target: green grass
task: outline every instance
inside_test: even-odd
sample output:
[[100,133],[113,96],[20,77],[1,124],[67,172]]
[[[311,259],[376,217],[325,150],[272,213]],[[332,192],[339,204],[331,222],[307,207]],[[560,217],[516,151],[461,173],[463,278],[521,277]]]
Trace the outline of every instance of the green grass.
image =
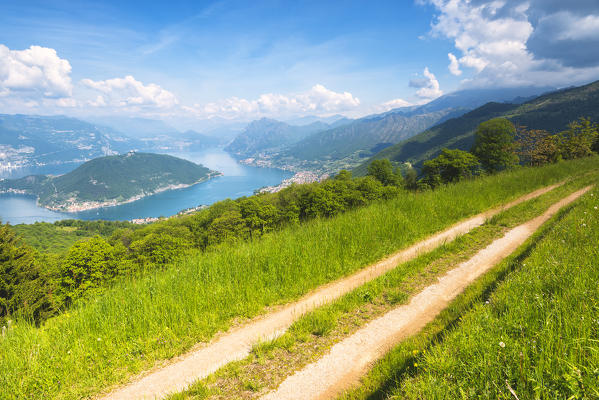
[[268,306],[292,300],[321,284],[353,272],[384,256],[419,240],[459,220],[569,176],[597,169],[599,160],[595,157],[533,169],[522,169],[417,194],[406,193],[398,198],[346,213],[330,220],[317,220],[268,235],[257,241],[229,246],[219,246],[204,254],[191,255],[163,271],[157,271],[139,280],[124,280],[102,295],[77,304],[74,308],[36,328],[24,321],[18,321],[0,341],[0,384],[6,398],[79,398],[89,396],[163,360],[184,352],[197,342],[210,339],[216,332],[226,329],[236,319],[256,316]]
[[[320,307],[297,320],[285,334],[276,339],[255,345],[251,355],[244,360],[230,364],[211,376],[197,382],[189,390],[170,397],[176,399],[230,398],[244,394],[246,380],[261,383],[261,387],[275,388],[287,376],[326,352],[328,348],[356,330],[361,326],[399,304],[407,302],[411,296],[435,281],[436,277],[468,258],[500,236],[507,230],[541,214],[551,205],[575,191],[597,181],[599,173],[595,172],[576,179],[543,195],[502,212],[479,228],[409,262],[398,265],[395,269],[351,292],[330,304]],[[411,346],[408,352],[410,356],[416,347]]]
[[509,259],[484,276],[461,295],[438,317],[417,335],[401,343],[373,368],[358,388],[344,395],[344,399],[359,399],[412,398],[416,399],[477,398],[510,399],[516,398],[509,392],[508,384],[520,399],[582,399],[599,398],[599,271],[597,267],[599,259],[599,210],[599,190],[595,189],[593,195],[587,194],[569,211],[562,212],[558,222],[546,227]]

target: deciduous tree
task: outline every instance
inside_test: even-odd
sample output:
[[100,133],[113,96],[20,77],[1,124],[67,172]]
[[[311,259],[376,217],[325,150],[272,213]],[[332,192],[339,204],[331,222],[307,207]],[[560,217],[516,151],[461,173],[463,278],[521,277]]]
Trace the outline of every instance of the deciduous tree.
[[515,136],[516,130],[513,124],[507,118],[495,118],[480,124],[475,134],[475,143],[471,151],[478,159],[486,171],[492,173],[513,167],[517,164],[519,160],[516,153]]

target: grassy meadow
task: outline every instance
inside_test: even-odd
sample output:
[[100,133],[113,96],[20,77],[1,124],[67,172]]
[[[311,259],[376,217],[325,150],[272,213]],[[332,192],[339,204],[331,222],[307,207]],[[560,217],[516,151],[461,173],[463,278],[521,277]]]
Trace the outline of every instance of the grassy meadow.
[[371,399],[435,399],[458,398],[529,399],[599,399],[599,270],[597,266],[599,262],[599,188],[595,189],[564,211],[516,253],[473,284],[421,332],[400,344],[375,365],[359,387],[341,396],[344,400]]
[[[424,287],[435,282],[437,277],[469,258],[510,229],[543,213],[551,205],[575,191],[598,181],[599,171],[575,179],[543,195],[508,209],[490,219],[483,225],[449,243],[400,265],[382,276],[365,284],[331,303],[320,307],[298,319],[285,334],[276,339],[257,344],[246,359],[229,364],[210,376],[197,382],[184,392],[171,396],[171,400],[204,399],[218,400],[233,398],[247,399],[256,397],[270,389],[275,389],[285,378],[326,353],[330,347],[353,333],[368,322],[401,304],[405,304]],[[493,283],[501,276],[495,273],[486,278],[486,284]],[[413,350],[423,346],[410,346],[409,355],[413,358]],[[476,287],[481,288],[480,282]]]
[[378,203],[328,219],[318,219],[271,234],[247,243],[217,246],[205,253],[192,254],[161,271],[155,271],[140,279],[124,279],[101,295],[81,301],[61,315],[47,321],[39,328],[22,320],[17,320],[0,339],[0,384],[6,398],[44,399],[49,398],[70,399],[90,396],[160,362],[188,350],[195,343],[208,340],[217,332],[228,328],[232,323],[264,312],[266,307],[292,300],[319,285],[351,273],[464,218],[498,205],[538,188],[599,167],[599,157],[593,157],[535,168],[523,168],[420,193],[402,193],[398,198]]

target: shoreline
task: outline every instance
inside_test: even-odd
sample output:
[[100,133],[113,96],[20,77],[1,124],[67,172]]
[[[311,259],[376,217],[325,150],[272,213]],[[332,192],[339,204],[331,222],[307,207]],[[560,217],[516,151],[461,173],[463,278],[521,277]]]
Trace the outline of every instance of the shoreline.
[[145,193],[145,192],[122,201],[111,200],[102,202],[94,201],[90,201],[71,204],[64,206],[48,206],[39,203],[39,198],[35,200],[37,206],[56,212],[74,213],[102,208],[114,207],[134,202],[153,195],[167,191],[188,188],[207,181],[213,178],[225,175],[222,173],[217,171],[213,171],[206,176],[191,184],[173,184],[159,188],[151,192]]

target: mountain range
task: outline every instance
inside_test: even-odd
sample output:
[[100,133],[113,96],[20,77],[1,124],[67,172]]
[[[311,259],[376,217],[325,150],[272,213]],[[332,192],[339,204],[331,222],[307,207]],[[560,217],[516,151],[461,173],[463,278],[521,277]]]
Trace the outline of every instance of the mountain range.
[[17,165],[34,165],[60,163],[67,161],[80,160],[85,160],[126,151],[138,145],[133,139],[124,136],[109,128],[91,124],[77,119],[61,116],[0,115],[0,161]]
[[499,89],[474,89],[460,91],[443,96],[425,105],[404,107],[354,120],[342,119],[337,116],[332,117],[330,124],[314,118],[297,119],[293,122],[313,122],[308,125],[296,126],[278,121],[266,119],[253,122],[228,145],[227,150],[242,158],[252,158],[246,162],[264,166],[270,166],[294,170],[313,170],[323,173],[336,171],[342,168],[353,168],[386,148],[390,147],[445,121],[461,116],[469,111],[490,101],[518,103],[552,89],[547,87],[522,87]]
[[595,121],[599,120],[599,81],[584,86],[565,89],[544,94],[521,104],[490,102],[459,117],[450,119],[395,145],[382,150],[353,170],[355,175],[364,175],[368,164],[375,159],[387,158],[395,162],[409,162],[418,166],[424,161],[434,157],[439,154],[442,148],[469,150],[474,142],[474,132],[480,123],[496,117],[506,117],[518,126],[526,126],[532,129],[543,129],[553,133],[559,132],[565,129],[569,123],[581,117],[588,117]]

